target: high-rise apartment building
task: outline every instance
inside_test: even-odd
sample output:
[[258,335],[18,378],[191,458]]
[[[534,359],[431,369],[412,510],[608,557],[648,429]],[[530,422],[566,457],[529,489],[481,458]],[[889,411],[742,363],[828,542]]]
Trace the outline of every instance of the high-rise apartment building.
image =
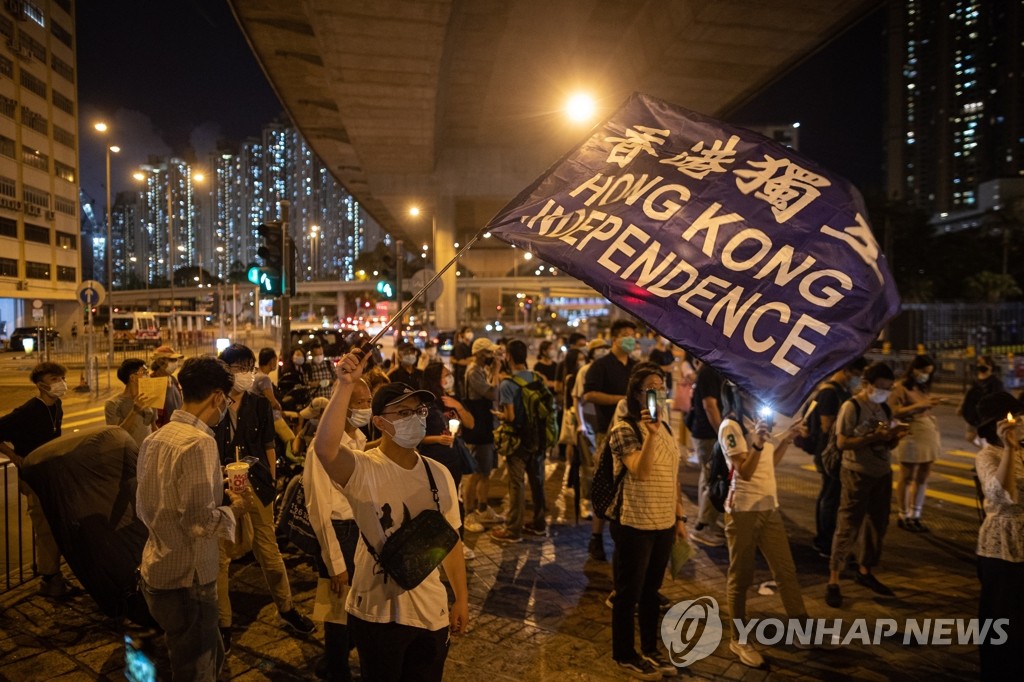
[[1024,176],[1024,90],[1020,82],[1024,74],[1024,3],[1018,0],[889,0],[889,31],[888,198],[937,214],[978,210],[980,183],[999,178]]
[[70,0],[20,0],[0,4],[0,324],[9,334],[14,326],[51,324],[68,329],[80,308],[75,293],[81,278],[77,116],[74,3]]

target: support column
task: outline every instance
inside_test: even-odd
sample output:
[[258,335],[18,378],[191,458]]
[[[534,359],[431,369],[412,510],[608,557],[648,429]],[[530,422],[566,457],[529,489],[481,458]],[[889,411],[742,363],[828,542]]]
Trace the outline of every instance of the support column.
[[[435,269],[439,270],[453,258],[457,252],[454,246],[456,240],[454,200],[449,196],[439,196],[436,201],[433,222],[433,247]],[[438,330],[455,330],[464,314],[458,303],[456,271],[459,269],[457,264],[444,273],[440,280],[443,285],[443,291],[435,303],[435,319]]]
[[[348,310],[347,301],[347,297],[346,293],[342,291],[337,291],[336,298],[337,318],[343,319],[350,314],[353,314]],[[354,312],[358,314],[359,310]]]

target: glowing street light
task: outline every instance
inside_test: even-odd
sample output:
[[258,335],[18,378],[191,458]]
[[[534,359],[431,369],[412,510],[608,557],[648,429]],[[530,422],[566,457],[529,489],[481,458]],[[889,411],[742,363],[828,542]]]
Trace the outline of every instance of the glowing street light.
[[589,94],[583,93],[574,93],[568,100],[565,107],[566,114],[571,121],[578,123],[583,123],[589,121],[593,117],[596,110],[596,104],[593,98]]

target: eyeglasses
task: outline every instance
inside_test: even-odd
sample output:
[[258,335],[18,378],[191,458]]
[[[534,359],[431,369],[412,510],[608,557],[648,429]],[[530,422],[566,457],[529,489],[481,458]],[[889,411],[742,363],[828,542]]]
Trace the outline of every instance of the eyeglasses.
[[429,407],[422,405],[414,409],[405,409],[395,412],[384,412],[379,416],[395,415],[399,417],[399,419],[404,419],[414,415],[427,416],[429,412]]
[[255,366],[251,365],[233,365],[228,366],[232,372],[245,374],[250,373],[255,373]]
[[229,407],[235,403],[235,402],[236,401],[227,394],[223,394],[225,398],[228,407]]

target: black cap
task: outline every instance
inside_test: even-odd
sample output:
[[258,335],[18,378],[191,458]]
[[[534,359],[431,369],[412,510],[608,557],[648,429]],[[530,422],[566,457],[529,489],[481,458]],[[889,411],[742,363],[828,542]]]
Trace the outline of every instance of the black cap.
[[388,407],[398,403],[410,397],[418,397],[421,403],[430,403],[436,399],[432,392],[424,390],[417,390],[403,383],[393,382],[382,386],[374,394],[372,401],[372,414],[376,416],[381,414]]
[[1006,419],[1006,414],[1019,415],[1024,412],[1024,404],[1007,392],[999,392],[984,397],[978,403],[976,409],[979,427],[1001,420]]

